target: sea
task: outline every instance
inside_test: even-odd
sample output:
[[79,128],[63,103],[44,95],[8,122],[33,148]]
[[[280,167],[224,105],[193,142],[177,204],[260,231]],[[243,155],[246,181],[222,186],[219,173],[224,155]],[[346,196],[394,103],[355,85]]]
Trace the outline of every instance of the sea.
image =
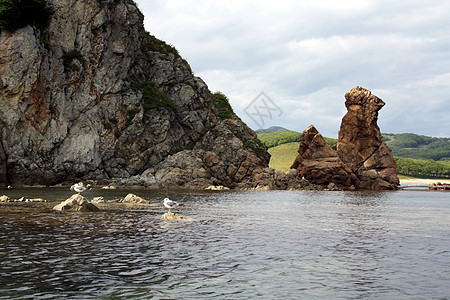
[[[106,201],[124,197],[130,192],[150,201],[149,205],[106,204],[100,206],[101,212],[83,213],[53,211],[52,207],[72,195],[70,191],[54,188],[0,190],[0,195],[7,195],[12,198],[45,198],[48,203],[0,203],[0,299],[450,299],[450,193],[415,190],[380,192],[290,191],[237,191],[207,192],[151,190],[91,190],[82,194],[89,199],[102,195]],[[160,217],[167,211],[161,203],[165,196],[182,204],[172,211],[186,218],[182,220],[164,220]]]

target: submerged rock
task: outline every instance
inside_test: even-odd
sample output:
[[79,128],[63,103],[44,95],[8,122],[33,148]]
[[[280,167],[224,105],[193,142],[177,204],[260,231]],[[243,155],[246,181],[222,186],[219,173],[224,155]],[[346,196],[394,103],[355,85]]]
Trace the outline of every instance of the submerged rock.
[[193,218],[185,217],[182,216],[174,213],[172,212],[168,212],[164,214],[163,214],[161,218],[167,220],[194,220]]
[[101,211],[98,207],[91,203],[84,197],[79,194],[74,194],[68,199],[53,207],[53,210],[64,211],[73,211],[88,212],[92,212]]

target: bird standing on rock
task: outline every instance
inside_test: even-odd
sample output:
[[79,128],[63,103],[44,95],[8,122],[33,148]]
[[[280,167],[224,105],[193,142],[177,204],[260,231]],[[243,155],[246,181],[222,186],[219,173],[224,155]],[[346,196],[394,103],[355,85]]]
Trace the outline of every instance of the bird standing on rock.
[[82,191],[83,193],[86,189],[86,187],[84,187],[82,182],[78,183],[77,182],[74,186],[74,191],[76,191],[79,195]]
[[180,204],[175,201],[168,199],[170,198],[165,198],[163,201],[164,206],[169,209],[169,213],[171,213],[171,208],[177,207]]

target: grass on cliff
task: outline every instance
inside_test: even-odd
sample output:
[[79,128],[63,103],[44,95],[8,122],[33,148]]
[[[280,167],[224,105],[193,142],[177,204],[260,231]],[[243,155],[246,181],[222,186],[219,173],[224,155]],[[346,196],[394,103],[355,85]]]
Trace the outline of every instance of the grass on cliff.
[[176,56],[174,57],[180,57],[180,55],[177,49],[173,46],[169,44],[168,44],[164,41],[157,38],[146,31],[145,34],[145,41],[146,43],[144,45],[147,51],[155,51],[164,54],[172,54]]
[[211,95],[211,100],[214,106],[217,108],[218,112],[217,117],[221,120],[229,119],[240,120],[240,119],[234,112],[229,102],[229,100],[226,95],[225,95],[219,91],[217,91]]
[[51,17],[54,11],[47,1],[43,0],[0,0],[0,29],[13,32],[28,25],[32,25],[42,30],[46,29],[50,22]]
[[136,81],[131,82],[131,88],[137,91],[141,91],[143,98],[142,97],[144,112],[154,108],[164,107],[168,109],[177,112],[178,108],[171,99],[164,94],[164,93],[159,90],[155,83],[149,80],[146,80],[138,82]]

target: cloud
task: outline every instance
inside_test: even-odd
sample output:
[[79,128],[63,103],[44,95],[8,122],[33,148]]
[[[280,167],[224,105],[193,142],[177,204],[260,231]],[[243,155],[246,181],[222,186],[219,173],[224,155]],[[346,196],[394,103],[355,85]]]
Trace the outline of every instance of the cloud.
[[345,114],[344,94],[354,86],[360,85],[369,89],[387,103],[381,112],[379,124],[382,131],[395,133],[408,132],[438,136],[450,136],[450,112],[448,96],[450,91],[448,84],[450,65],[450,4],[443,1],[402,0],[393,2],[385,0],[356,0],[341,1],[319,0],[292,1],[288,0],[271,1],[235,0],[227,1],[207,0],[187,1],[175,0],[167,1],[157,0],[147,1],[139,0],[138,4],[145,16],[145,26],[150,32],[174,45],[190,64],[196,75],[202,77],[212,91],[220,90],[228,96],[238,115],[254,129],[256,125],[245,115],[244,110],[262,90],[284,111],[282,118],[269,120],[267,125],[278,125],[301,131],[312,123],[326,136],[337,136],[341,118]]

